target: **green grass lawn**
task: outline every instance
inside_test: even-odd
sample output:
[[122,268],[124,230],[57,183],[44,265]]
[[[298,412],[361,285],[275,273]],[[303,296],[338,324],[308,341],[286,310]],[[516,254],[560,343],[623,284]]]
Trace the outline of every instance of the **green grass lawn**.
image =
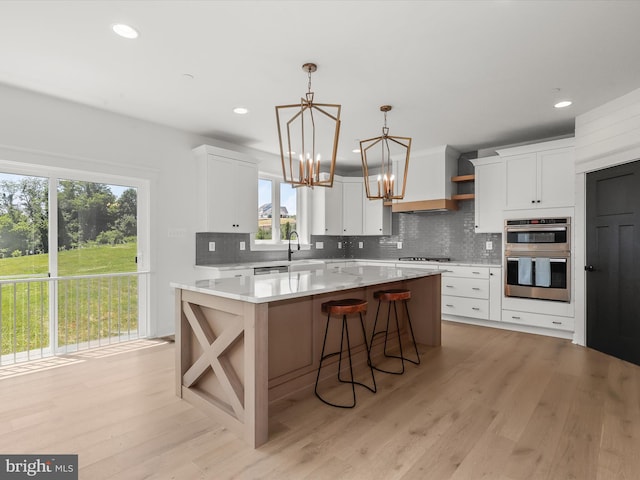
[[[137,276],[126,277],[73,280],[59,280],[57,308],[58,316],[58,345],[97,341],[132,331],[137,332],[138,299],[137,294]],[[1,324],[1,352],[7,354],[49,346],[49,288],[47,282],[24,283],[20,282],[16,284],[4,284],[0,291],[2,307],[0,320]],[[59,277],[113,273],[135,272],[136,243],[113,246],[103,245],[74,250],[59,252]],[[0,277],[41,277],[48,272],[48,254],[0,259]]]
[[[120,245],[101,245],[73,250],[63,251],[58,253],[59,276],[68,276],[137,271],[135,257],[137,253],[137,245],[133,243]],[[22,277],[39,276],[48,272],[48,254],[13,257],[0,259],[0,278],[10,276],[18,276]]]

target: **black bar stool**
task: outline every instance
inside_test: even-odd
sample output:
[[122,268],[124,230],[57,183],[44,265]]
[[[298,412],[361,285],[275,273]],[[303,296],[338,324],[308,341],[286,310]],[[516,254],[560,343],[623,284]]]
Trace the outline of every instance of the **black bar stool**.
[[[369,355],[369,348],[367,344],[367,338],[362,314],[366,312],[367,308],[367,301],[359,299],[344,299],[326,302],[322,304],[322,312],[327,314],[327,320],[321,356],[315,386],[315,395],[323,402],[334,407],[345,408],[353,408],[356,404],[355,384],[360,385],[375,393],[377,390],[375,379]],[[350,383],[352,387],[352,403],[347,405],[335,404],[324,399],[318,392],[318,384],[324,360],[335,355],[339,355],[338,370],[338,380],[343,383]],[[351,348],[347,318],[348,315],[352,315],[357,313],[359,315],[367,357],[367,365],[371,373],[373,387],[354,380],[351,353]],[[342,314],[342,330],[341,335],[340,350],[338,351],[325,354],[325,350],[330,321],[332,316],[338,316]],[[346,336],[346,352],[348,356],[350,377],[344,381],[340,376],[345,340]]]
[[[374,337],[381,334],[385,334],[384,347],[383,351],[385,357],[401,359],[401,369],[398,371],[385,370],[372,364],[372,368],[381,372],[399,375],[404,373],[405,368],[404,364],[406,360],[417,365],[421,363],[417,347],[407,304],[407,302],[411,297],[411,291],[404,289],[388,289],[374,292],[374,298],[378,300],[378,305],[370,342],[370,349],[373,348],[373,343]],[[397,306],[397,301],[402,301],[404,306],[408,325],[415,354],[416,360],[410,359],[404,355],[398,317]],[[387,347],[390,330],[389,327],[391,316],[391,307],[393,303],[395,322],[398,339],[399,355],[394,355],[387,352]],[[388,302],[388,306],[386,327],[384,330],[376,331],[379,316],[380,308],[382,302]]]

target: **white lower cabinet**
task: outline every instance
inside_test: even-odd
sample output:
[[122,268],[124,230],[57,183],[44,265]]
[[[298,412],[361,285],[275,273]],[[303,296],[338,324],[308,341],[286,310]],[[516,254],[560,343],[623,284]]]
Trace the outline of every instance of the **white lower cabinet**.
[[489,303],[490,307],[489,316],[489,320],[496,321],[502,321],[502,269],[497,267],[493,267],[489,269]]
[[443,315],[450,315],[466,317],[471,317],[486,320],[489,318],[489,304],[488,300],[484,299],[451,296],[443,294],[441,307]]
[[559,330],[572,331],[574,330],[574,318],[543,314],[510,310],[503,310],[502,315],[502,321],[508,323]]
[[441,288],[442,292],[441,307],[444,319],[456,319],[451,317],[461,317],[485,320],[490,320],[492,311],[495,312],[496,308],[491,306],[491,301],[497,297],[491,294],[491,287],[496,285],[491,279],[490,270],[501,270],[497,268],[492,268],[484,266],[452,266],[448,265],[439,267],[443,270]]

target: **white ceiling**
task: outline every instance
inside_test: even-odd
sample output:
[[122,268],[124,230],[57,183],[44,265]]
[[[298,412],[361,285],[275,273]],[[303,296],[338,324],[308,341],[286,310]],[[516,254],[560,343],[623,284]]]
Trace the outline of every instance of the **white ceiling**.
[[[240,1],[0,1],[0,82],[277,154],[278,150],[274,105],[295,103],[307,90],[307,78],[301,67],[306,61],[319,64],[311,80],[317,103],[342,103],[342,122],[339,161],[342,166],[359,163],[359,155],[351,152],[359,140],[379,135],[383,119],[378,106],[390,103],[394,108],[387,118],[391,135],[412,136],[414,152],[446,143],[463,152],[573,133],[574,117],[640,87],[640,1]],[[140,31],[138,40],[126,40],[112,34],[111,24],[124,22]],[[568,96],[575,104],[565,109],[553,109],[555,101]],[[242,105],[251,112],[238,117],[231,108]]]

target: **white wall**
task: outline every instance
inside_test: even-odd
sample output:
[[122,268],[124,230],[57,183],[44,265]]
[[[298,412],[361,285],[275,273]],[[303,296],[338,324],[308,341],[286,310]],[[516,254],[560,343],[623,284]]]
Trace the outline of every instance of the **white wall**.
[[[149,265],[151,272],[151,334],[159,336],[174,333],[174,315],[173,292],[169,285],[171,281],[192,281],[195,258],[195,163],[191,149],[205,143],[225,148],[242,150],[269,164],[272,160],[259,153],[237,148],[232,145],[155,124],[6,86],[0,84],[0,161],[17,162],[22,164],[75,169],[145,179],[150,184],[150,240]],[[167,235],[171,229],[185,234],[177,237]]]
[[576,208],[574,225],[575,237],[575,256],[576,260],[574,269],[576,282],[576,324],[574,342],[582,345],[586,345],[586,275],[584,269],[586,262],[586,173],[640,159],[640,88],[630,93],[601,106],[576,118],[575,142],[576,146]]

